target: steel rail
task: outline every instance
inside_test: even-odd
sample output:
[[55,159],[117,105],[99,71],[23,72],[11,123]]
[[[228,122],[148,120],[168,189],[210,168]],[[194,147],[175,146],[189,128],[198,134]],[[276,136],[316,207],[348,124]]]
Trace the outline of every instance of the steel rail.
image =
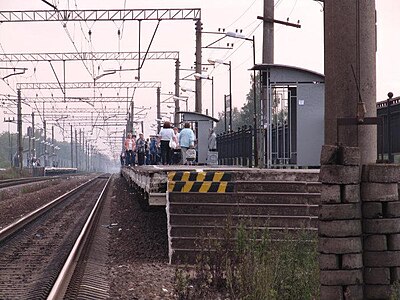
[[70,191],[60,196],[55,199],[23,217],[0,230],[0,243],[28,224],[30,223],[49,210],[67,198],[76,193],[81,189],[89,184],[99,177],[100,175],[89,180]]
[[101,207],[101,203],[104,198],[104,195],[108,187],[111,180],[112,176],[110,176],[107,181],[92,210],[86,222],[73,247],[62,269],[51,290],[47,299],[63,299],[71,278],[74,272],[76,266],[78,262],[79,257],[85,247],[86,247],[88,238],[94,226],[97,219],[98,213]]
[[24,178],[14,179],[0,180],[0,189],[8,187],[17,186],[17,185],[26,184],[30,183],[43,181],[51,179],[54,179],[54,177],[51,178],[47,177],[36,177],[32,178]]

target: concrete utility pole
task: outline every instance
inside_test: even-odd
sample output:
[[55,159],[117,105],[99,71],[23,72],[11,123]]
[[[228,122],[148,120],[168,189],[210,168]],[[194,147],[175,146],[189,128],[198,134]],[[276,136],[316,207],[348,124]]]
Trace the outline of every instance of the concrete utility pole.
[[78,167],[78,142],[77,129],[75,129],[75,165],[77,169]]
[[[83,128],[82,133],[82,141],[81,145],[82,149],[82,161],[81,166],[82,164],[82,170],[85,170],[86,168],[86,163],[85,142],[85,132]],[[84,166],[83,161],[85,161],[85,165]]]
[[157,88],[157,119],[157,133],[159,133],[161,128],[161,105],[160,101],[161,93],[160,88]]
[[32,126],[31,124],[32,130],[32,156],[36,157],[36,148],[35,131],[35,126],[34,117],[34,113],[33,111],[31,115],[32,119]]
[[129,123],[130,130],[132,133],[133,134],[134,134],[134,130],[133,126],[134,120],[134,103],[132,100],[130,104],[131,105],[130,110],[130,114],[131,118],[130,119],[130,125]]
[[263,17],[264,17],[263,28],[263,46],[262,63],[273,64],[274,62],[274,22],[264,21],[268,19],[274,20],[274,0],[264,0],[264,12]]
[[82,163],[82,129],[79,129],[79,159],[78,164],[79,166],[77,167],[82,168]]
[[18,141],[18,160],[19,166],[18,166],[22,171],[23,163],[23,159],[22,155],[23,155],[22,135],[22,114],[21,95],[21,91],[19,88],[17,91],[17,121]]
[[325,59],[325,144],[332,145],[339,143],[345,146],[359,147],[361,152],[361,164],[375,163],[377,156],[377,130],[375,125],[348,125],[337,127],[337,118],[357,118],[364,103],[366,111],[365,117],[376,117],[376,46],[375,1],[331,1],[324,1],[325,25]]
[[90,170],[89,169],[89,157],[88,152],[89,154],[88,145],[89,147],[88,142],[86,139],[85,143],[86,141],[86,149],[85,153],[86,159],[86,171]]
[[47,143],[46,145],[47,141],[47,135],[46,122],[44,119],[43,123],[44,135],[44,165],[46,168],[47,164]]
[[[201,39],[202,35],[202,24],[200,19],[196,21],[196,50],[195,57],[196,55],[195,69],[196,73],[201,74],[202,70],[202,43]],[[196,78],[195,81],[195,112],[200,113],[202,113],[202,85],[201,78]]]
[[[176,60],[175,65],[175,95],[176,97],[179,97],[180,93],[179,89],[180,87],[180,74],[179,70],[180,64],[179,60]],[[180,107],[179,98],[175,99],[175,109],[174,122],[175,126],[178,126],[179,122],[179,116],[177,112],[180,111]],[[159,117],[158,115],[157,118]]]
[[[257,140],[257,145],[253,146],[256,148],[255,155],[255,160],[256,166],[265,167],[267,163],[265,158],[266,154],[271,151],[270,133],[265,134],[264,126],[270,124],[270,117],[271,119],[270,110],[271,100],[268,94],[268,88],[260,90],[261,100],[259,104],[254,106],[255,114],[254,119],[255,129],[255,140]],[[257,19],[263,20],[263,45],[262,64],[274,64],[274,23],[292,27],[301,28],[300,24],[296,24],[284,21],[276,20],[274,18],[274,0],[264,0],[264,12],[263,16],[258,16]],[[256,99],[256,92],[254,91],[254,99]],[[256,135],[258,130],[260,134]],[[256,84],[254,84],[254,90],[255,88]],[[267,141],[265,138],[266,135]],[[255,72],[254,77],[255,79]]]
[[55,164],[54,165],[55,157],[55,152],[54,137],[54,127],[53,125],[51,129],[52,129],[51,133],[52,131],[52,136],[51,140],[52,145],[51,150],[52,148],[51,157],[52,157],[51,161],[53,162],[51,164],[52,168]]
[[71,146],[70,144],[71,148],[71,168],[73,168],[73,129],[71,124],[70,127],[70,133],[71,135],[70,140]]
[[[264,0],[263,25],[263,41],[262,64],[273,64],[274,62],[274,0]],[[253,145],[257,148],[255,158],[255,162],[256,166],[261,167],[265,167],[266,164],[265,159],[265,154],[268,150],[266,148],[270,142],[265,143],[265,137],[266,133],[263,127],[264,122],[268,119],[268,108],[269,106],[268,101],[263,101],[258,104],[254,106],[255,111],[254,114],[254,124],[258,127],[254,129],[257,134],[255,135],[255,139],[257,139],[257,145]],[[254,101],[256,101],[256,91],[254,91]],[[260,91],[260,94],[264,94],[266,91]],[[254,80],[256,80],[256,75],[254,71]],[[254,84],[254,89],[258,85]],[[262,99],[269,98],[263,96]],[[261,117],[261,112],[263,114]]]

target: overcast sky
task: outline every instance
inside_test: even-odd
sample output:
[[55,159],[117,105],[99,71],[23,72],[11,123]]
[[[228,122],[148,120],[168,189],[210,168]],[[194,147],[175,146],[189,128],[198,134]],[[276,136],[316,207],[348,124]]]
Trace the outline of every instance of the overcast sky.
[[[66,23],[65,28],[61,22],[11,23],[0,24],[0,53],[46,52],[105,51],[138,51],[138,22],[111,22]],[[251,37],[254,33],[256,41],[256,62],[261,63],[262,39],[262,24],[256,17],[263,14],[263,0],[237,0],[233,1],[211,0],[172,0],[168,1],[140,0],[60,0],[50,2],[55,3],[59,9],[114,9],[133,8],[201,8],[203,30],[212,32],[224,27],[228,31],[242,29],[244,35]],[[300,67],[323,73],[323,14],[321,4],[312,0],[275,0],[275,19],[295,21],[300,21],[301,29],[275,25],[275,63]],[[376,2],[378,21],[377,82],[377,101],[385,99],[387,92],[392,91],[396,96],[400,94],[400,62],[398,58],[398,52],[400,48],[400,35],[395,33],[400,26],[400,0],[380,0]],[[239,108],[245,103],[250,86],[250,74],[248,70],[252,65],[252,46],[250,42],[225,38],[219,45],[224,46],[227,42],[234,43],[233,50],[219,50],[203,49],[203,63],[207,63],[208,58],[217,58],[232,62],[232,91],[233,105]],[[190,69],[195,59],[195,30],[194,21],[162,21],[149,51],[180,51],[181,68]],[[9,85],[0,80],[0,94],[8,94],[15,95],[16,82],[57,82],[49,62],[31,63],[7,64],[7,66],[28,68],[25,74],[5,79]],[[84,65],[82,61],[66,63],[66,81],[92,81],[92,76],[103,74],[105,69],[136,68],[136,62],[105,62],[101,64],[88,62]],[[162,93],[174,92],[174,61],[170,60],[146,61],[141,72],[141,81],[161,81]],[[223,95],[229,93],[229,80],[227,66],[220,65],[214,69],[210,66],[207,72],[214,76],[215,100],[215,117],[223,108]],[[156,91],[152,89],[137,89],[134,95],[135,106],[143,106],[150,108],[145,119],[145,134],[151,134],[150,125],[155,123],[156,111]],[[46,10],[51,8],[40,0],[0,0],[0,10]],[[145,50],[148,46],[157,23],[153,21],[144,21],[142,25],[142,35],[141,50]],[[69,95],[79,96],[90,95],[126,96],[126,90],[68,91]],[[211,114],[211,81],[203,80],[203,113],[208,108]],[[129,81],[138,75],[134,72],[122,72],[112,75],[105,76],[99,81]],[[51,91],[23,91],[23,96],[62,96],[60,89]],[[203,34],[203,47],[215,40],[217,35]],[[62,64],[57,62],[52,63],[59,78],[63,78]],[[189,92],[181,94],[189,96],[189,109],[194,110],[194,94]],[[181,81],[181,86],[194,89],[194,81]],[[0,110],[1,131],[7,130],[7,125],[3,121],[3,109]],[[161,111],[168,113],[174,109],[163,105]],[[121,103],[112,105],[124,110],[127,104]],[[31,108],[23,106],[24,113],[31,113]],[[1,77],[5,76],[9,71],[0,70]],[[102,136],[106,132],[95,132],[96,136]],[[181,78],[191,73],[182,71]],[[117,32],[119,28],[121,34],[119,39]],[[15,131],[16,126],[12,125],[11,130]],[[42,107],[44,104],[31,104]],[[163,95],[162,100],[168,97]]]

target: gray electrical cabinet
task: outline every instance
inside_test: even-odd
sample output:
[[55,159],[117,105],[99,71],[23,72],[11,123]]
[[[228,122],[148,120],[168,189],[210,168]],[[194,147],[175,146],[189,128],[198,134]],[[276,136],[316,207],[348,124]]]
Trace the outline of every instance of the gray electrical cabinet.
[[261,92],[261,106],[260,123],[263,128],[264,138],[263,143],[265,167],[291,166],[306,167],[318,167],[320,163],[320,154],[321,148],[324,143],[324,75],[316,72],[292,66],[273,64],[260,64],[253,67],[260,72]]

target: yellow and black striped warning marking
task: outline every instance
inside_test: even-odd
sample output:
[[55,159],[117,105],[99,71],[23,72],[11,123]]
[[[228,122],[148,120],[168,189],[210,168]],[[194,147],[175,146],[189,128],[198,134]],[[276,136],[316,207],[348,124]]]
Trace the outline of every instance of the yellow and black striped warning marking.
[[168,180],[171,181],[196,181],[200,182],[207,181],[212,182],[231,181],[232,175],[232,173],[219,171],[215,172],[216,171],[206,172],[198,172],[178,171],[174,171],[172,172],[168,172]]
[[235,183],[231,182],[232,177],[232,173],[225,172],[219,171],[205,172],[200,172],[176,171],[168,173],[168,192],[190,192],[211,193],[209,192],[221,193],[234,192],[234,184]]
[[171,180],[168,184],[168,192],[190,192],[211,193],[209,192],[221,193],[234,192],[234,182],[228,182],[224,181],[220,182],[202,181],[179,181],[175,182]]

